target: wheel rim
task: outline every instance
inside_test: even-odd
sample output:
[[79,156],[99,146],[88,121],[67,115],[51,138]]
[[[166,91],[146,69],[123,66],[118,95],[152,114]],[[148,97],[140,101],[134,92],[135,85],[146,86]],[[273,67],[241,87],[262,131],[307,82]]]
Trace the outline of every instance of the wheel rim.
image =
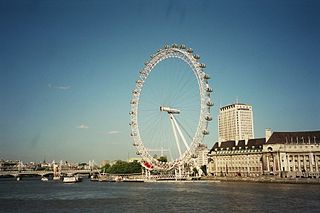
[[[131,135],[133,139],[133,144],[137,149],[137,154],[141,156],[143,163],[142,165],[149,169],[166,170],[170,170],[175,167],[183,165],[189,162],[192,157],[194,157],[196,149],[202,143],[204,136],[208,134],[208,122],[212,119],[210,113],[210,108],[213,104],[210,98],[210,94],[212,90],[208,83],[209,76],[204,71],[205,65],[199,62],[199,56],[193,54],[192,50],[187,48],[183,45],[178,46],[174,44],[170,47],[166,46],[162,49],[158,50],[154,55],[152,55],[150,60],[146,62],[144,68],[139,72],[139,76],[132,94],[130,116]],[[198,90],[200,99],[200,112],[197,127],[189,147],[183,151],[178,158],[165,162],[161,162],[153,156],[143,142],[140,132],[138,119],[140,99],[141,92],[149,76],[156,66],[162,61],[169,59],[170,58],[177,58],[185,62],[193,72],[193,74],[196,78],[198,86]],[[174,112],[167,110],[168,114]]]

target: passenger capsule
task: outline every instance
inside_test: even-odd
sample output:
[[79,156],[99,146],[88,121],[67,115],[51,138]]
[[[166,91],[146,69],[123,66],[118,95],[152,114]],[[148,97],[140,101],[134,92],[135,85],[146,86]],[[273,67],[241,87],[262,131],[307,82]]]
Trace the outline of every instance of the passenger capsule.
[[138,143],[134,142],[133,145],[134,146],[138,146]]
[[137,151],[136,153],[137,155],[141,155],[141,152]]
[[137,133],[133,132],[132,131],[131,136],[136,136],[136,134]]
[[134,113],[135,112],[131,111],[130,110],[129,115],[133,115]]
[[177,48],[179,46],[176,44],[172,44],[172,48]]
[[186,46],[182,44],[181,46],[180,44],[180,49],[186,49]]
[[193,53],[193,52],[192,48],[188,48],[190,49],[187,49],[188,54],[189,53]]
[[207,102],[207,106],[211,106],[210,107],[214,105],[213,102],[209,101]]
[[132,100],[131,99],[130,104],[136,104],[136,101]]
[[205,118],[207,121],[212,121],[212,116],[207,115]]
[[209,133],[209,131],[205,129],[205,131],[204,129],[202,133],[205,135],[208,135]]
[[200,68],[205,68],[207,66],[205,64],[201,63],[199,65]]
[[192,158],[196,158],[199,157],[195,154],[192,154],[191,157]]
[[145,74],[145,72],[146,71],[142,70],[138,73],[143,74]]
[[142,84],[144,82],[141,80],[137,80],[136,83],[138,84]]
[[164,48],[165,49],[169,49],[169,45],[165,45]]
[[204,79],[210,79],[210,76],[207,74],[205,74],[204,77]]
[[206,92],[213,92],[213,89],[209,87],[207,87],[206,90]]
[[193,56],[196,60],[200,59],[200,56],[196,54]]

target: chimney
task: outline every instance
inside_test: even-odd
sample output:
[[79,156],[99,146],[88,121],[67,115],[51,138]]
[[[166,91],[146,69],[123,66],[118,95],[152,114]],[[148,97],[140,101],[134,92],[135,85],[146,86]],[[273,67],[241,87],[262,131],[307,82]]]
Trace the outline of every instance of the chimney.
[[245,146],[247,146],[249,138],[249,136],[247,135],[245,135]]
[[266,141],[267,143],[270,138],[272,134],[272,130],[270,128],[266,128],[268,129],[265,129],[265,133]]
[[220,147],[222,142],[223,140],[224,142],[223,138],[219,137],[218,142],[218,147]]

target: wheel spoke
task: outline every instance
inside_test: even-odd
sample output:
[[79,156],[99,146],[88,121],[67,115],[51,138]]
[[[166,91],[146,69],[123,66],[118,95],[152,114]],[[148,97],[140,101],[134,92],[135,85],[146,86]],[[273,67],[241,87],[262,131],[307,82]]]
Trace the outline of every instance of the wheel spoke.
[[[208,134],[207,127],[210,116],[210,108],[213,104],[210,98],[211,87],[209,87],[208,82],[209,76],[203,70],[205,65],[199,62],[199,55],[193,55],[192,50],[187,48],[183,45],[172,45],[172,47],[166,46],[153,55],[149,61],[145,62],[144,68],[139,72],[140,76],[132,93],[130,116],[131,135],[138,153],[145,162],[159,170],[168,170],[181,168],[185,163],[192,163],[191,156],[195,153],[197,145],[201,144],[205,135]],[[160,151],[162,157],[165,150],[170,156],[170,160],[166,163],[158,162],[157,157],[150,153],[154,151]],[[188,135],[187,139],[184,134]],[[161,62],[161,66],[157,66]]]

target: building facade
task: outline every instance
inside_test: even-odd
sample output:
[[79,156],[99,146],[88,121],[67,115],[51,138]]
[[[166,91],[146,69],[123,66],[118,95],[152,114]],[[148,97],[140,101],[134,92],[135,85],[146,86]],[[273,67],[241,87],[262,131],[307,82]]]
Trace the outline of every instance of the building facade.
[[197,166],[199,167],[203,166],[207,166],[208,164],[208,155],[209,149],[208,151],[207,145],[203,144],[200,144],[196,149],[195,154],[196,152],[196,156],[195,161]]
[[263,174],[271,174],[278,175],[282,177],[319,177],[320,169],[320,131],[313,131],[311,132],[277,132],[273,133],[266,143],[263,148],[263,156],[262,160],[263,164]]
[[254,138],[253,115],[252,106],[246,104],[236,103],[234,104],[228,105],[220,108],[219,113],[218,123],[219,129],[219,142],[228,141],[234,140],[235,141],[250,139]]
[[219,176],[260,176],[263,170],[262,159],[263,144],[266,142],[264,138],[259,139],[255,139],[243,140],[237,142],[235,141],[227,141],[220,143],[215,143],[209,154],[210,162],[208,166],[208,172],[210,175]]
[[264,175],[275,175],[281,177],[295,178],[296,177],[304,177],[319,178],[320,174],[320,131],[296,132],[277,132],[271,133],[269,129],[266,132],[266,138],[244,140],[238,141],[227,141],[219,143],[215,143],[209,154],[210,162],[208,166],[208,173],[215,176],[249,176],[254,177]]

